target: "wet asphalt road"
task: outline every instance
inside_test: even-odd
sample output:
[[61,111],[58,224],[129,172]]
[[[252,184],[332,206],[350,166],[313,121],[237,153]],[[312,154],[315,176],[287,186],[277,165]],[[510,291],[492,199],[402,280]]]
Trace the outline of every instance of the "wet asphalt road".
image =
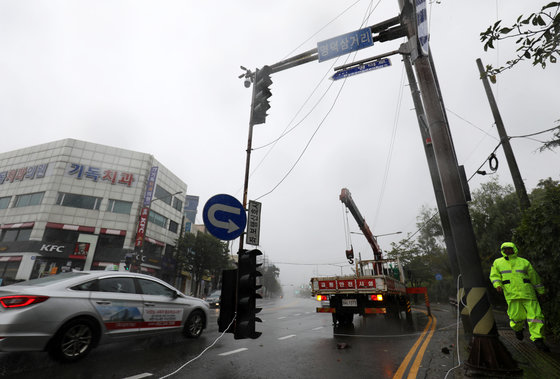
[[[413,325],[409,325],[403,320],[389,320],[382,316],[374,316],[364,319],[355,315],[353,327],[333,329],[331,315],[315,313],[316,301],[312,299],[291,298],[272,301],[263,301],[260,316],[264,322],[256,327],[264,333],[257,340],[234,340],[232,333],[221,336],[217,329],[218,310],[214,311],[209,322],[209,327],[198,340],[187,340],[178,335],[148,338],[101,346],[94,350],[82,361],[72,364],[62,364],[51,361],[46,353],[0,353],[0,376],[23,378],[160,378],[179,370],[171,378],[341,378],[349,377],[393,378],[404,360],[428,323],[428,318],[425,313],[417,309],[413,312]],[[450,306],[431,307],[438,320],[437,328],[443,333],[436,332],[432,337],[428,351],[419,369],[422,377],[428,372],[432,363],[443,373],[453,365],[453,355],[444,355],[439,350],[453,338],[453,312]]]

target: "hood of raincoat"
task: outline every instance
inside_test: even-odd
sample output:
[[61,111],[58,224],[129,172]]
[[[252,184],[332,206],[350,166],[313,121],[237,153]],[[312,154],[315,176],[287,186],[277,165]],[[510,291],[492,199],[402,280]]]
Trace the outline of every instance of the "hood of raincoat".
[[[500,250],[503,257],[507,258],[508,257],[517,257],[518,251],[518,249],[514,243],[510,242],[504,242],[501,246],[501,250]],[[504,249],[510,247],[512,248],[514,252],[513,254],[509,256],[506,253],[505,255]]]

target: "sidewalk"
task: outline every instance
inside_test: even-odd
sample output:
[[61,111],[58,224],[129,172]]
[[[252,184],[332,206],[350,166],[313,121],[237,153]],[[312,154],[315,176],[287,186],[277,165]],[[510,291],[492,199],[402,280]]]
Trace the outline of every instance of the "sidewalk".
[[[524,340],[520,341],[516,339],[514,331],[509,328],[507,314],[495,310],[494,315],[498,329],[499,339],[510,353],[522,371],[517,377],[527,379],[560,378],[560,345],[552,343],[549,339],[545,342],[552,350],[548,353],[538,350],[530,339],[528,331],[525,329],[525,336]],[[499,373],[475,373],[462,364],[461,367],[454,370],[454,377],[457,378],[485,378],[516,377],[511,375],[499,375]],[[467,360],[470,353],[468,343],[463,336],[460,336],[461,346],[461,355],[463,360]]]

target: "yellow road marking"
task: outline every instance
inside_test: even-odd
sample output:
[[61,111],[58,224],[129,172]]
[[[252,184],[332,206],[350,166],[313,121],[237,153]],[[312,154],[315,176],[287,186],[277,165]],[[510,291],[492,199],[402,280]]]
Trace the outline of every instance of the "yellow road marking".
[[[408,365],[412,358],[415,354],[418,347],[426,335],[427,331],[431,328],[430,334],[422,346],[414,362],[410,372],[407,378],[415,378],[424,353],[431,338],[435,330],[436,320],[434,316],[429,318],[428,323],[419,337],[399,367],[397,371],[393,377],[393,379],[402,379]],[[412,376],[413,370],[414,372],[414,376]]]
[[416,356],[416,358],[410,370],[409,374],[407,378],[413,379],[416,378],[423,356],[430,341],[435,331],[437,320],[434,316],[433,321],[431,327],[430,333],[429,334],[424,341],[421,347]]

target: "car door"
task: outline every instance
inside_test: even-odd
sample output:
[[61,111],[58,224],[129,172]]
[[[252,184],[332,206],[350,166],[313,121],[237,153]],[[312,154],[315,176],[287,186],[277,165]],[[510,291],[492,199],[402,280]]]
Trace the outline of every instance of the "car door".
[[185,299],[177,296],[176,290],[153,280],[142,278],[137,278],[140,289],[142,293],[144,310],[143,315],[144,321],[141,326],[141,333],[156,333],[181,328],[188,311],[188,305]]
[[116,337],[119,336],[138,334],[141,325],[143,321],[143,300],[141,294],[137,293],[135,285],[134,278],[129,276],[111,276],[100,278],[90,296],[90,300],[97,311],[105,326],[107,335]]

